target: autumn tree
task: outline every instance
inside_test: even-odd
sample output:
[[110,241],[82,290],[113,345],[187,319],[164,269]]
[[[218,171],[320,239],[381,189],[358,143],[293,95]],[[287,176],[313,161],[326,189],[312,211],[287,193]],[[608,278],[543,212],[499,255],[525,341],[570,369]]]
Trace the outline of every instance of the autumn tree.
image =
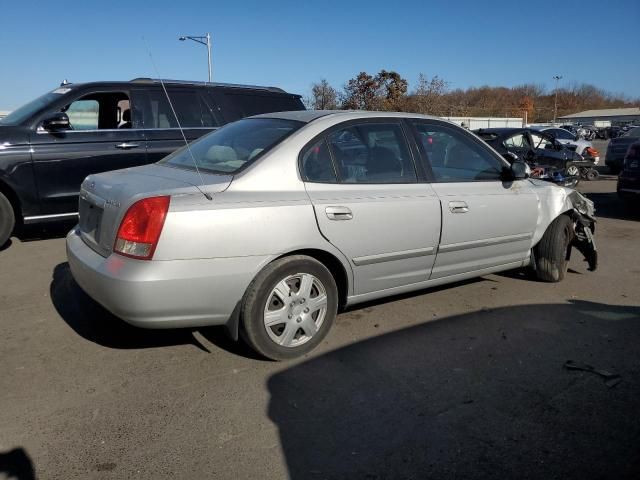
[[408,106],[410,111],[423,114],[442,115],[447,115],[443,108],[443,96],[446,92],[448,87],[448,83],[437,75],[429,79],[424,73],[419,73],[417,85],[415,89],[411,94]]
[[345,86],[343,95],[342,104],[342,109],[363,110],[373,110],[375,105],[379,86],[375,78],[365,72],[361,72],[354,78],[349,80]]
[[309,103],[311,108],[317,110],[330,110],[337,109],[338,105],[338,93],[329,83],[326,79],[321,79],[320,82],[312,84],[311,99],[310,97]]

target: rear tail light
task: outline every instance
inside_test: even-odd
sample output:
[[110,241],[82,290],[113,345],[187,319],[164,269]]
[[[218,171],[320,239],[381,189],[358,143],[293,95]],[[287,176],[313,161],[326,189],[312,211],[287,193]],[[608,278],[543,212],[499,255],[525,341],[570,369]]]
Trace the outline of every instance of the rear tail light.
[[170,196],[157,196],[143,199],[133,204],[127,211],[119,227],[114,247],[114,251],[122,255],[138,259],[149,260],[153,257],[164,223],[170,202]]

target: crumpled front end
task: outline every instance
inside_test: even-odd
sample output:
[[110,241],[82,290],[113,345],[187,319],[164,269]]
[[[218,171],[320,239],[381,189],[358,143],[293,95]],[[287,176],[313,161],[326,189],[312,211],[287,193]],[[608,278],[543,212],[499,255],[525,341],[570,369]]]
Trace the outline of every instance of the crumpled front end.
[[[574,226],[574,238],[570,246],[575,248],[583,255],[585,260],[588,264],[588,271],[595,271],[597,268],[598,258],[597,249],[594,236],[595,232],[595,207],[593,202],[577,191],[573,191],[568,195],[567,200],[572,204],[572,209],[570,213]],[[569,249],[568,256],[570,255],[571,249]]]

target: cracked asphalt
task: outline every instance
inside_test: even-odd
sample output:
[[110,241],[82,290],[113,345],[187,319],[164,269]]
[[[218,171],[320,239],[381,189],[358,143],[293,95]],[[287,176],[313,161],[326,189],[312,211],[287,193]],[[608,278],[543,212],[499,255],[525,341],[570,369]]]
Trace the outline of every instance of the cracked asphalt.
[[[275,363],[256,358],[247,348],[228,340],[223,329],[156,331],[134,329],[110,315],[81,292],[69,274],[62,237],[70,225],[28,230],[0,253],[0,478],[109,478],[412,479],[429,478],[640,479],[640,214],[616,199],[614,177],[603,176],[600,180],[580,184],[597,205],[600,269],[591,274],[578,254],[573,255],[569,276],[560,284],[539,283],[518,270],[368,304],[341,314],[325,342],[309,356],[293,362]],[[595,373],[563,368],[568,359],[619,375],[620,382],[612,385]]]

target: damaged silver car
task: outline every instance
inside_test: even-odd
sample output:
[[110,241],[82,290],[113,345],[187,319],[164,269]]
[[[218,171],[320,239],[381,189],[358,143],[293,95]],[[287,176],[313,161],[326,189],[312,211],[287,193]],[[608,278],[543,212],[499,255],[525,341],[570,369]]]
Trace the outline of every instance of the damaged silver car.
[[79,225],[66,237],[70,268],[80,287],[106,308],[132,325],[153,328],[191,327],[225,324],[235,339],[240,336],[265,357],[278,360],[296,357],[311,351],[326,336],[340,308],[370,300],[530,265],[541,280],[553,282],[563,280],[573,247],[583,253],[590,271],[596,268],[594,204],[579,193],[544,181],[529,178],[526,164],[517,161],[510,165],[494,150],[468,131],[441,119],[402,113],[305,111],[276,113],[247,118],[223,127],[155,164],[89,176],[82,184]]

